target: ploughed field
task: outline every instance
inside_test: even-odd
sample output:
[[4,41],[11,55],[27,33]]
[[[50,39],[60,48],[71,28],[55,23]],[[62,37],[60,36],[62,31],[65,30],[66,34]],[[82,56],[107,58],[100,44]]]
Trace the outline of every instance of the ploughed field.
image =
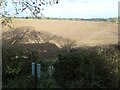
[[[118,42],[118,24],[107,22],[90,21],[82,21],[66,20],[51,20],[41,19],[43,20],[39,19],[14,19],[13,22],[13,26],[16,27],[26,26],[30,26],[34,27],[37,31],[46,31],[51,33],[57,35],[74,40],[76,41],[78,45],[94,46],[96,45],[113,44]],[[5,31],[8,28],[4,28]]]

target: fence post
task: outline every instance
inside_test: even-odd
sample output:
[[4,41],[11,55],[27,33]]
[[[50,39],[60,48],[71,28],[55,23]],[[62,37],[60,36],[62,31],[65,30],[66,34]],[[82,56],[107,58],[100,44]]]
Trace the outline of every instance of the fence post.
[[35,62],[35,73],[34,77],[35,83],[35,90],[37,87],[37,66]]
[[36,63],[32,62],[32,75],[34,79],[34,88],[37,88],[37,67]]
[[32,75],[34,79],[34,86],[36,90],[37,86],[37,81],[39,77],[40,80],[41,76],[41,64],[37,64],[36,62],[32,62]]

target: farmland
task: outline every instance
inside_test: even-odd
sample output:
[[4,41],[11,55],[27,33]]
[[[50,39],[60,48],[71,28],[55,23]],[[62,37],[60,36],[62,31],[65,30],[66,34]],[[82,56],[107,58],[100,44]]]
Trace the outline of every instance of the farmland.
[[[13,19],[13,26],[16,27],[27,26],[31,26],[35,28],[35,30],[40,31],[46,31],[51,33],[57,35],[74,40],[76,41],[78,45],[95,46],[95,45],[110,44],[117,43],[118,39],[118,24],[113,23],[109,22],[105,22],[101,21],[102,22],[96,21],[83,21],[67,20],[55,20],[39,19]],[[8,30],[6,29],[8,28],[4,28],[4,31]]]
[[[41,76],[40,81],[38,78],[37,88],[94,88],[116,88],[120,86],[120,72],[118,68],[120,67],[118,64],[120,60],[118,57],[120,54],[120,47],[117,43],[118,39],[118,26],[116,23],[99,21],[93,21],[59,20],[37,19],[13,19],[13,22],[10,24],[14,27],[11,31],[8,26],[3,27],[2,41],[2,65],[2,69],[3,88],[33,88],[36,86],[32,75],[31,74],[31,63],[34,62],[41,64]],[[49,71],[49,67],[55,67]],[[76,42],[78,47],[73,48],[76,44]],[[84,45],[86,47],[80,47]],[[60,49],[59,44],[61,47]]]

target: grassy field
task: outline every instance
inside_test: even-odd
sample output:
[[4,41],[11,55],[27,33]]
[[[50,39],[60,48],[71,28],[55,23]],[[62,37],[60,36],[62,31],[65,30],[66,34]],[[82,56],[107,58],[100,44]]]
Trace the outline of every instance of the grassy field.
[[[90,21],[78,21],[62,20],[50,20],[34,19],[14,19],[13,22],[13,26],[15,27],[26,26],[30,26],[34,27],[37,31],[45,31],[50,32],[56,35],[60,35],[60,36],[74,40],[79,44],[77,45],[87,45],[92,46],[104,44],[108,44],[117,43],[118,39],[118,24],[107,22]],[[8,28],[4,28],[5,31]]]

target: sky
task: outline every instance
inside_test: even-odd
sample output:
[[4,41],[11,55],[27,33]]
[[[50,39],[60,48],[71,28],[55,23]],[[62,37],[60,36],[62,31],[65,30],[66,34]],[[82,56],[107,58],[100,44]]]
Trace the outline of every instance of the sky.
[[[114,17],[118,17],[118,4],[119,0],[59,0],[59,4],[55,4],[51,6],[46,6],[44,9],[43,13],[45,17],[49,17],[62,18],[105,18]],[[23,17],[26,16],[30,15],[30,14],[29,10],[26,15],[26,13],[22,13],[17,16],[19,16]],[[11,13],[12,12],[12,8],[10,4],[8,8],[10,9]]]
[[118,4],[119,0],[60,0],[59,4],[58,5],[54,5],[46,8],[44,12],[44,15],[50,17],[48,16],[53,17],[63,17],[68,18],[66,17],[75,18],[102,18],[117,17],[118,15]]

